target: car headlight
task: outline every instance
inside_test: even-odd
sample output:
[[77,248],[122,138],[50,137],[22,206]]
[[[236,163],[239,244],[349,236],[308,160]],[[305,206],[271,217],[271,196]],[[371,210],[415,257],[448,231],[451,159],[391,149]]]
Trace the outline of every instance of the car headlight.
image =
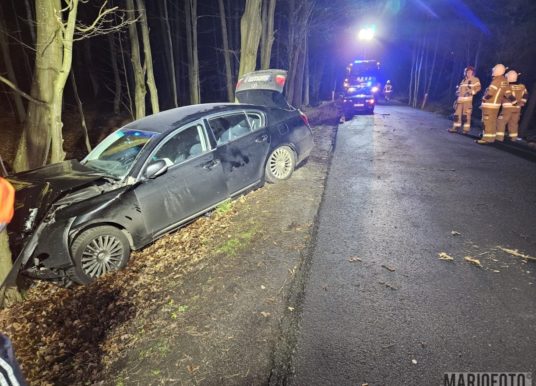
[[378,92],[379,88],[376,86],[375,86],[371,88],[371,91],[374,93]]
[[355,92],[357,89],[354,87],[349,87],[347,91],[350,93]]

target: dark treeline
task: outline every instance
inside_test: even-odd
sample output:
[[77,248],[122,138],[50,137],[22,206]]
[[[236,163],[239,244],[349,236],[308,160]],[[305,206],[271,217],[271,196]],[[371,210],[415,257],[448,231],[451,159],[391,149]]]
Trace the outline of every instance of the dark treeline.
[[[333,90],[339,88],[347,62],[359,56],[381,60],[386,77],[393,81],[396,95],[416,108],[435,101],[449,107],[465,66],[474,65],[483,83],[489,82],[491,66],[500,62],[522,73],[521,79],[531,91],[536,89],[536,76],[533,71],[536,46],[536,4],[530,0],[513,0],[509,2],[478,0],[384,0],[172,0],[2,0],[0,7],[0,111],[23,123],[14,163],[15,169],[20,170],[64,159],[62,129],[85,131],[83,122],[63,128],[62,112],[70,108],[82,117],[84,109],[134,118],[162,110],[188,104],[232,100],[234,87],[241,71],[265,68],[283,68],[289,71],[286,93],[290,102],[297,106],[310,105],[331,97]],[[366,44],[356,40],[356,31],[367,22],[377,24],[376,40]],[[534,107],[528,106],[526,115],[530,115]],[[95,144],[87,138],[86,148]]]

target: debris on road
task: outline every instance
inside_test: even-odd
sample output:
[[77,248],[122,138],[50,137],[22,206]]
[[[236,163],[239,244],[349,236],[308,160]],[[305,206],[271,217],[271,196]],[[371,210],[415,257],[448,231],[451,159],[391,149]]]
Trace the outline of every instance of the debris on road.
[[452,232],[451,230],[451,235],[454,236],[455,236],[461,235],[461,233],[457,231],[453,230]]
[[272,313],[261,311],[263,312],[260,312],[261,315],[266,318],[270,316],[271,314]]
[[474,265],[482,268],[482,266],[480,260],[472,257],[470,256],[466,256],[465,255],[464,260]]
[[453,257],[449,255],[445,252],[441,252],[437,255],[439,255],[439,259],[442,260],[449,261],[453,261],[454,259]]
[[391,272],[394,272],[395,270],[395,269],[384,264],[383,264],[380,266],[386,269]]
[[388,288],[392,290],[397,290],[399,289],[385,282],[380,281],[379,284],[381,284]]
[[347,259],[349,260],[347,261],[352,262],[358,262],[356,261],[362,262],[362,259],[356,256],[354,256]]
[[417,364],[417,360],[413,359],[412,360],[412,364],[416,365]]
[[514,256],[519,257],[523,259],[534,261],[536,261],[536,258],[528,255],[526,255],[520,252],[516,249],[510,249],[499,246],[496,247],[503,251]]

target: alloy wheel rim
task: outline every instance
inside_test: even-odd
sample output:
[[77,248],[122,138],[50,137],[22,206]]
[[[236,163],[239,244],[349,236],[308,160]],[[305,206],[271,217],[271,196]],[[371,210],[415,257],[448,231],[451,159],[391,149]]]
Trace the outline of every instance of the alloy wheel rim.
[[269,163],[269,167],[270,171],[275,177],[279,179],[283,179],[289,176],[292,171],[292,154],[287,150],[283,148],[280,148],[275,150],[270,158]]
[[81,266],[84,273],[90,277],[97,277],[109,272],[119,270],[123,257],[123,245],[119,239],[110,235],[101,235],[89,242],[82,253]]

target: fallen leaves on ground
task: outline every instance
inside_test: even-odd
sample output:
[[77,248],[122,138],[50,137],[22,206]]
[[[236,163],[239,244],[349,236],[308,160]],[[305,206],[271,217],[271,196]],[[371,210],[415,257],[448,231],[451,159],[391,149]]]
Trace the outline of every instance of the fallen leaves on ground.
[[499,246],[497,246],[497,248],[505,252],[514,256],[522,258],[527,260],[536,261],[536,258],[522,253],[520,252],[516,249],[512,249],[506,248]]
[[457,236],[461,235],[461,233],[457,231],[453,230],[452,232],[451,230],[451,235],[453,236]]
[[395,270],[395,269],[391,267],[384,264],[382,264],[381,267],[386,269],[391,272],[394,272]]
[[445,252],[440,252],[438,255],[440,260],[449,261],[453,261],[454,259],[453,257],[449,255]]
[[349,260],[347,261],[352,262],[362,262],[362,259],[356,256],[354,256],[347,259]]
[[472,257],[470,256],[466,256],[465,255],[464,260],[474,265],[482,268],[482,266],[480,260]]

